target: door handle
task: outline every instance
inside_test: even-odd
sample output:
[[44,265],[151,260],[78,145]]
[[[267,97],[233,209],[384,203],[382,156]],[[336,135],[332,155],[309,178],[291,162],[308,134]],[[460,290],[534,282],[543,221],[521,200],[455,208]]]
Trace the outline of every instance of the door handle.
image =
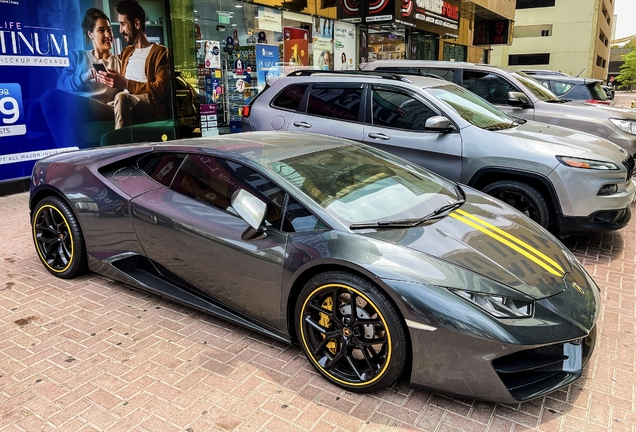
[[382,133],[369,133],[368,136],[370,138],[384,140],[390,140],[390,138],[389,136]]
[[311,124],[308,123],[303,121],[298,121],[293,123],[293,125],[297,127],[307,128],[311,128]]
[[157,217],[145,211],[136,208],[133,209],[133,214],[143,220],[145,220],[154,224],[157,224]]

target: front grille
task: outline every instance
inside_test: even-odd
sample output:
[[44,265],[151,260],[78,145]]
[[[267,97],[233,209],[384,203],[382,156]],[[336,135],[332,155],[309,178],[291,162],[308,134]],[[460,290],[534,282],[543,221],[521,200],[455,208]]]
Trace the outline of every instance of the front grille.
[[626,181],[627,183],[633,177],[634,173],[634,171],[635,163],[633,155],[628,155],[628,156],[623,162],[623,164],[627,170],[627,174]]
[[513,397],[521,402],[555,390],[575,380],[580,377],[582,370],[589,360],[595,344],[595,329],[594,327],[586,338],[576,341],[545,346],[521,351],[493,360],[492,365],[500,378]]

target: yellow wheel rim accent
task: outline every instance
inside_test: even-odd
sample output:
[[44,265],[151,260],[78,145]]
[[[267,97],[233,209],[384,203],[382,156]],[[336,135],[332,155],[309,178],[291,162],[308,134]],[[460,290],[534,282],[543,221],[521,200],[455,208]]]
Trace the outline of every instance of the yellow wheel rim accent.
[[[348,386],[360,387],[367,386],[377,381],[383,377],[390,363],[392,354],[392,346],[391,335],[385,319],[383,315],[372,301],[364,294],[360,291],[347,285],[337,284],[327,284],[319,287],[312,291],[303,304],[299,319],[299,323],[302,341],[311,362],[317,366],[322,372],[333,380]],[[329,372],[319,364],[311,353],[312,349],[308,345],[306,341],[307,339],[305,332],[303,318],[308,303],[317,293],[326,289],[333,289],[340,288],[354,293],[366,301],[372,306],[382,323],[386,334],[386,358],[382,367],[371,380],[359,383],[354,383],[342,380]],[[337,305],[332,305],[333,308],[337,308]]]
[[[41,207],[36,214],[34,218],[33,228],[33,235],[34,241],[36,245],[36,249],[44,265],[49,269],[54,272],[58,273],[62,273],[66,271],[71,265],[73,261],[74,253],[74,242],[72,234],[69,223],[64,216],[55,206],[47,204]],[[38,241],[36,229],[37,227],[37,223],[44,209],[51,209],[55,211],[62,219],[67,229],[70,240],[70,256],[67,265],[62,269],[56,269],[49,265],[46,258],[42,253],[40,242]]]

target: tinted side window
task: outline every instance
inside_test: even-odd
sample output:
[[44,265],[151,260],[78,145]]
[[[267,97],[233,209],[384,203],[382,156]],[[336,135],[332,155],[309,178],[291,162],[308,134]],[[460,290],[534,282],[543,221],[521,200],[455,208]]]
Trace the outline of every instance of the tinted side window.
[[455,70],[451,69],[424,68],[411,68],[411,71],[420,73],[424,75],[428,74],[437,76],[447,81],[454,82]]
[[183,155],[175,154],[147,154],[138,161],[138,168],[158,182],[167,187],[169,186],[184,157]]
[[283,231],[290,232],[301,232],[325,229],[328,227],[301,204],[297,202],[294,198],[290,197],[287,204],[285,215],[283,222]]
[[363,91],[361,87],[336,87],[332,86],[327,88],[315,85],[311,88],[308,102],[307,113],[336,119],[352,121],[358,121]]
[[566,93],[572,89],[573,85],[569,83],[554,81],[553,82],[554,92],[558,97],[562,96]]
[[564,99],[583,100],[593,99],[592,98],[588,89],[585,85],[579,84],[581,85],[574,85],[568,93],[564,95]]
[[283,191],[276,185],[260,174],[248,167],[228,160],[201,155],[188,155],[182,165],[172,184],[171,188],[176,191],[199,201],[227,211],[234,212],[231,208],[231,198],[235,191],[244,189],[261,199],[267,206],[266,224],[275,228],[279,228],[284,195]]
[[273,106],[289,110],[297,110],[300,103],[307,88],[307,85],[298,85],[294,84],[287,87],[276,97],[272,103]]
[[427,119],[437,114],[426,105],[406,94],[389,90],[374,87],[373,92],[373,125],[392,127],[407,130],[424,130],[424,126]]
[[507,104],[507,96],[509,91],[520,91],[506,80],[502,77],[496,74],[492,73],[464,70],[463,73],[463,81],[462,85],[467,89],[493,104]]

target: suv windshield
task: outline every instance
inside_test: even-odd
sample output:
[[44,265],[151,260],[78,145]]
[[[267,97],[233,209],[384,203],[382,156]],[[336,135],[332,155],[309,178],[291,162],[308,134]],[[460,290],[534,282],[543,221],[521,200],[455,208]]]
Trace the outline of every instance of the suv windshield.
[[538,98],[543,101],[559,101],[560,99],[544,86],[540,83],[531,77],[521,72],[511,72],[510,74],[524,85]]
[[353,146],[343,146],[310,153],[270,163],[269,168],[310,198],[327,211],[346,225],[364,222],[390,221],[399,219],[420,218],[440,207],[459,200],[459,191],[454,184],[430,172],[401,160],[394,159],[389,155],[370,148],[363,149]]
[[454,85],[433,87],[425,89],[431,95],[447,104],[461,116],[465,120],[473,125],[483,129],[496,130],[510,128],[514,124],[514,119],[504,112],[480,97],[465,88]]

